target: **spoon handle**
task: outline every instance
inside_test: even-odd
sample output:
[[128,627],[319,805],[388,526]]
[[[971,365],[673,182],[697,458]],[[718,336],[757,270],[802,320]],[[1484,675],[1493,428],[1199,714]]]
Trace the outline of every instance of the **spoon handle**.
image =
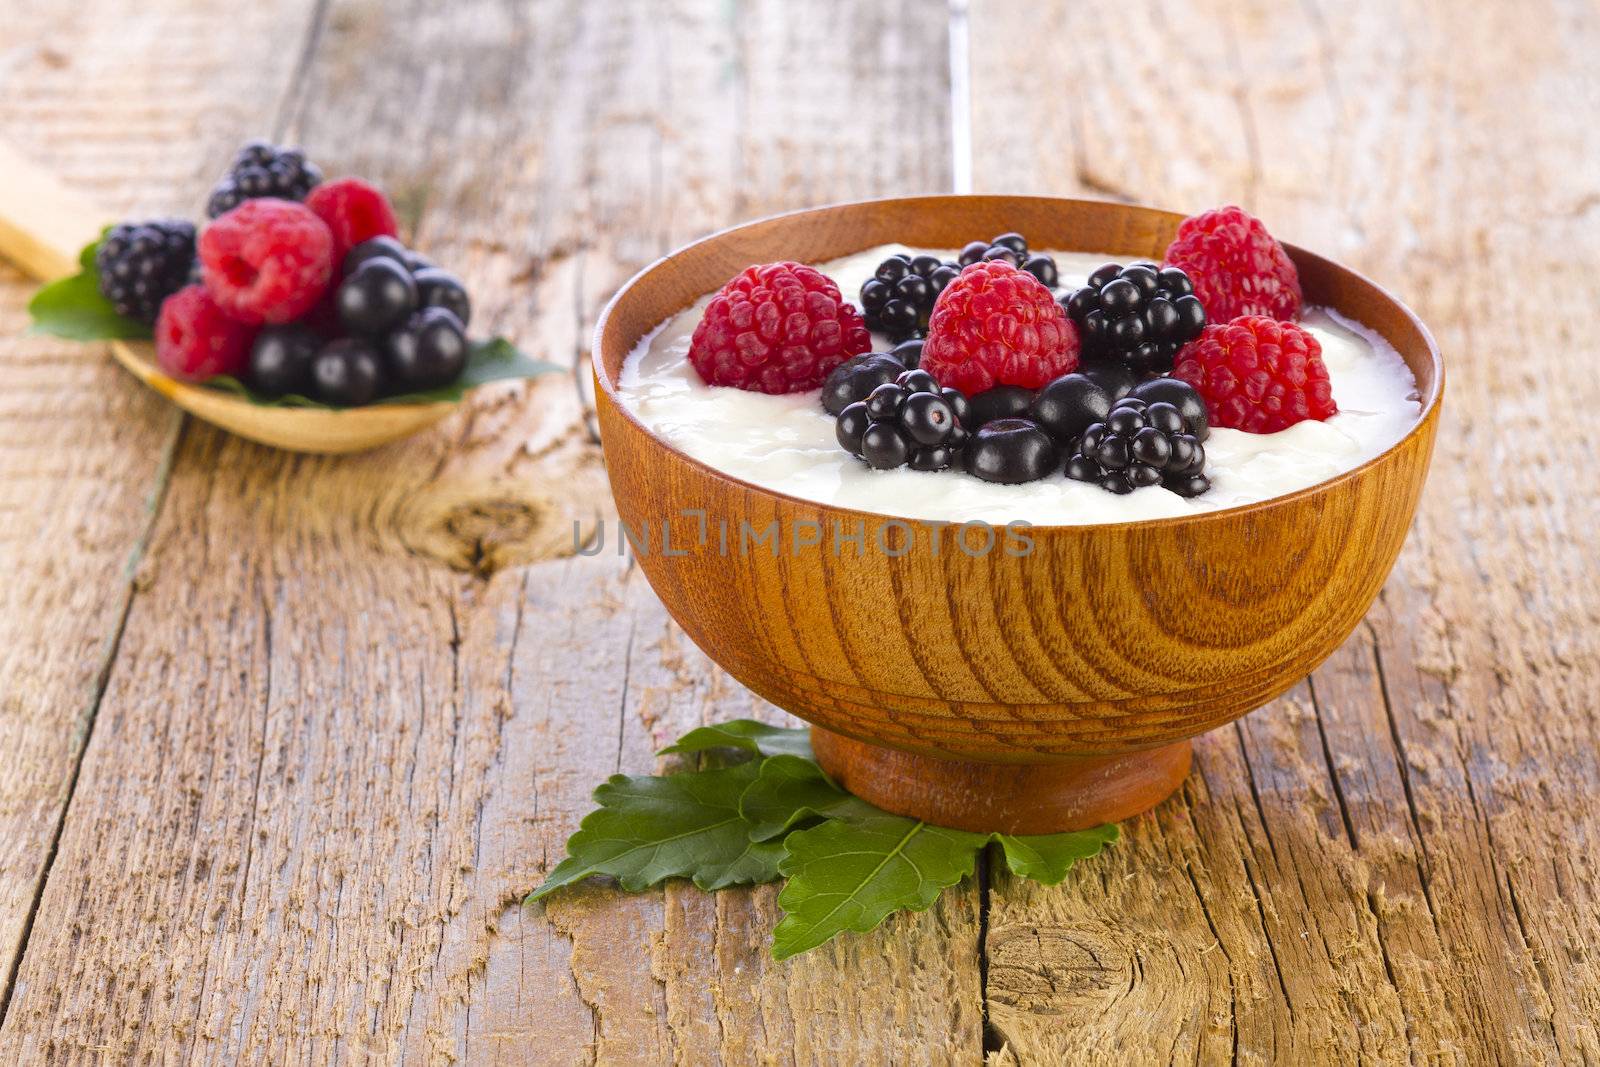
[[0,140],[0,255],[40,281],[50,281],[76,273],[79,269],[78,256],[84,246],[98,239],[101,229],[110,221],[108,213],[88,199],[63,185],[59,179],[16,151],[10,144]]

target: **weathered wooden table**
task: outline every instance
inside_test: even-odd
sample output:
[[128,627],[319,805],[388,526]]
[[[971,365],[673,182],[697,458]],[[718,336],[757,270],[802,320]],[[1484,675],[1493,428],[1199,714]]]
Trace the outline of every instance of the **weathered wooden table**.
[[594,886],[522,909],[606,773],[650,770],[660,741],[703,719],[776,714],[707,663],[621,558],[573,558],[573,530],[610,513],[601,463],[571,379],[491,389],[435,432],[360,458],[314,459],[265,450],[185,419],[94,350],[22,335],[27,283],[0,267],[0,1061],[815,1063],[1314,1061],[1571,1063],[1600,1060],[1600,467],[1597,264],[1600,259],[1600,14],[1588,3],[970,3],[501,2],[8,0],[0,20],[0,135],[119,210],[190,213],[238,141],[260,131],[303,142],[333,170],[368,173],[396,192],[410,233],[470,278],[487,323],[580,368],[597,308],[634,269],[681,241],[749,216],[837,199],[955,188],[1104,195],[1188,209],[1238,200],[1289,239],[1339,257],[1396,289],[1429,320],[1452,367],[1446,420],[1416,530],[1370,619],[1329,663],[1284,699],[1202,740],[1185,789],[1054,890],[989,870],[930,910],[779,966],[765,952],[777,908],[772,888],[707,896],[681,885],[634,898]]

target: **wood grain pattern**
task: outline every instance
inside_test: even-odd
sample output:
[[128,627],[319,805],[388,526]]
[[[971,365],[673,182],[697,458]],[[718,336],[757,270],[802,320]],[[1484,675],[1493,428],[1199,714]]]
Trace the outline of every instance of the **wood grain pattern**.
[[[766,950],[777,913],[772,889],[707,898],[680,886],[634,898],[593,886],[537,909],[520,909],[608,772],[652,770],[654,747],[702,719],[777,714],[712,667],[669,622],[644,582],[615,557],[560,561],[607,506],[603,475],[570,379],[487,389],[435,430],[360,458],[307,458],[268,452],[191,422],[184,435],[125,636],[0,1037],[0,1060],[64,1060],[526,1062],[946,1062],[979,1047],[978,888],[969,885],[926,912],[781,968]],[[332,4],[307,69],[284,104],[289,130],[333,171],[361,170],[395,192],[416,241],[468,278],[485,323],[556,361],[583,355],[598,306],[647,260],[742,213],[882,192],[903,180],[945,185],[944,68],[920,60],[943,51],[944,12],[911,4],[816,21],[778,3],[384,5]],[[842,140],[836,120],[856,99],[921,89]],[[804,99],[785,91],[803,74],[813,91]]]
[[[1196,768],[1179,794],[1054,890],[990,872],[933,911],[776,967],[763,954],[777,910],[770,890],[708,896],[677,886],[635,899],[594,887],[542,911],[516,908],[609,769],[649,770],[653,744],[695,720],[777,713],[706,660],[615,558],[554,561],[609,497],[570,382],[496,389],[406,444],[348,460],[296,458],[245,445],[189,421],[165,496],[162,458],[183,424],[95,350],[18,337],[24,283],[0,281],[1,660],[9,686],[0,714],[0,958],[26,939],[23,984],[0,1013],[0,1060],[85,1062],[844,1063],[1232,1062],[1579,1063],[1600,1060],[1596,792],[1600,500],[1583,479],[1600,458],[1582,427],[1600,402],[1592,369],[1600,322],[1578,266],[1600,257],[1594,114],[1600,18],[1584,4],[1268,3],[1104,6],[970,0],[974,169],[980,190],[1122,197],[1188,210],[1238,199],[1286,235],[1391,285],[1424,314],[1452,361],[1451,395],[1415,530],[1369,616],[1306,684],[1196,745]],[[821,201],[947,189],[951,178],[943,4],[328,2],[305,77],[291,76],[313,5],[10,1],[0,22],[0,135],[117,210],[192,209],[238,139],[281,116],[334,169],[364,170],[400,192],[407,228],[467,274],[493,327],[560,361],[586,348],[597,307],[641,264],[719,225]],[[1539,308],[1478,299],[1532,278],[1570,296]],[[76,790],[69,785],[104,666],[110,681]],[[152,521],[153,551],[124,570]],[[1559,431],[1567,451],[1527,447]],[[59,853],[48,845],[70,793]]]
[[[1600,1060],[1596,822],[1600,589],[1595,550],[1600,498],[1578,485],[1556,454],[1518,448],[1600,403],[1600,387],[1587,368],[1597,316],[1591,301],[1549,315],[1484,298],[1510,279],[1592,259],[1600,243],[1594,131],[1578,105],[1600,92],[1586,56],[1600,41],[1594,9],[1559,2],[1462,8],[1433,2],[1132,5],[1114,31],[1089,7],[1063,2],[1018,6],[979,0],[971,5],[976,183],[980,190],[1103,195],[1191,210],[1233,200],[1262,215],[1277,234],[1328,253],[1393,288],[1428,321],[1451,365],[1451,393],[1416,527],[1366,623],[1303,685],[1227,730],[1198,739],[1191,783],[1156,814],[1130,823],[1114,857],[1057,891],[995,875],[987,943],[992,1055],[1004,1063],[1196,1061],[1564,1063]],[[1073,91],[1044,97],[1029,70],[1064,70]],[[1579,465],[1597,455],[1587,437],[1573,445]]]
[[[640,553],[641,566],[675,618],[708,654],[756,693],[826,730],[860,741],[945,760],[1031,764],[1067,759],[1052,815],[1031,781],[963,767],[951,777],[986,781],[992,791],[966,808],[921,789],[894,792],[883,779],[870,798],[899,813],[980,829],[1037,833],[1081,828],[1143,812],[1178,784],[1153,763],[1127,769],[1146,784],[1133,800],[1079,772],[1077,757],[1122,754],[1171,744],[1217,728],[1288,690],[1347,638],[1378,593],[1403,541],[1430,459],[1444,372],[1425,329],[1390,296],[1343,268],[1293,248],[1307,300],[1335,307],[1382,332],[1410,364],[1424,402],[1421,420],[1396,446],[1344,477],[1262,504],[1153,522],[1029,528],[1027,548],[965,549],[962,527],[905,522],[793,498],[722,475],[653,436],[615,397],[622,361],[650,328],[746,266],[790,256],[815,263],[896,239],[918,247],[959,247],[964,235],[1016,228],[1040,247],[1082,247],[1135,256],[1160,256],[1180,217],[1141,208],[1085,201],[1006,197],[944,197],[866,202],[777,217],[707,238],[656,264],[617,295],[600,324],[594,357],[609,475],[622,523],[655,536]],[[832,746],[841,759],[823,765],[845,777],[867,780]],[[842,547],[841,536],[859,526],[867,533],[862,548]],[[748,532],[770,528],[774,539],[761,547]]]
[[[0,270],[0,555],[0,674],[5,680],[0,709],[0,939],[0,1015],[10,998],[11,981],[52,856],[54,843],[117,648],[150,527],[161,501],[182,422],[157,397],[135,388],[99,346],[78,346],[25,334],[32,283],[4,265]],[[73,5],[17,0],[6,4],[0,41],[0,139],[71,181],[87,197],[120,211],[166,213],[189,207],[197,176],[221,164],[232,148],[227,116],[265,122],[296,57],[277,42],[296,39],[305,27],[309,4],[286,3],[236,14],[181,0],[143,5],[137,24],[129,24],[124,5],[94,1]],[[193,51],[189,62],[172,63],[172,50],[208,40],[235,42],[221,53]],[[40,251],[30,262],[41,269],[47,259]]]

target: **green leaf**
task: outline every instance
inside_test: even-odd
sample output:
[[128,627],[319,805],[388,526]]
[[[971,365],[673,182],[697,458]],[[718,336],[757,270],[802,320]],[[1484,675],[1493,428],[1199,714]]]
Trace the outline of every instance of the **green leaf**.
[[[530,378],[569,370],[556,364],[532,358],[503,337],[470,341],[468,361],[460,377],[451,384],[435,389],[385,397],[379,402],[385,404],[427,404],[439,402],[454,402],[462,398],[469,389],[492,381]],[[334,409],[331,405],[300,395],[292,394],[280,397],[270,397],[255,391],[236,377],[223,375],[207,379],[205,385],[237,396],[259,406]]]
[[785,754],[813,759],[808,730],[778,727],[748,719],[739,719],[695,728],[679,738],[675,743],[660,750],[657,755],[688,753],[729,748],[766,756]]
[[530,903],[559,888],[594,875],[611,875],[628,891],[637,892],[674,876],[689,877],[702,890],[776,880],[783,849],[780,843],[751,841],[748,825],[739,813],[739,799],[758,774],[759,764],[748,762],[722,769],[665,776],[613,776],[594,792],[599,808],[587,815],[567,843],[567,856],[527,898]]
[[1116,825],[1107,824],[1087,830],[1046,835],[1015,836],[1002,834],[994,834],[992,838],[1001,845],[1008,868],[1014,873],[1051,886],[1059,884],[1075,861],[1092,857],[1120,837]]
[[29,301],[28,310],[32,320],[32,332],[52,335],[78,341],[149,339],[152,335],[150,327],[141,322],[118,315],[108,300],[101,294],[94,259],[99,245],[98,240],[84,247],[79,256],[80,271],[76,274],[41,287]]
[[750,828],[752,840],[767,840],[780,835],[801,821],[818,817],[862,819],[881,814],[880,810],[839,788],[812,760],[792,755],[776,755],[762,761],[757,779],[746,791],[740,801],[740,810]]
[[988,841],[987,836],[931,826],[915,820],[882,813],[858,820],[829,820],[816,827],[791,832],[783,842],[786,852],[779,869],[789,879],[777,901],[786,914],[774,931],[773,957],[781,960],[821,945],[842,931],[869,932],[894,910],[924,910],[936,900],[940,892],[972,872],[978,850]]

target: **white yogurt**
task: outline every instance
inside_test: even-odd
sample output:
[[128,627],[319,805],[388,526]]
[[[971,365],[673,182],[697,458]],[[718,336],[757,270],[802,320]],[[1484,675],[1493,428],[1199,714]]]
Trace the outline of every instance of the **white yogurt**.
[[[1302,322],[1320,341],[1339,412],[1325,422],[1308,420],[1271,435],[1214,428],[1205,444],[1210,491],[1189,500],[1157,485],[1118,496],[1059,473],[1022,485],[990,484],[955,468],[943,471],[873,470],[837,445],[834,419],[821,408],[817,391],[777,396],[705,384],[686,358],[692,334],[710,298],[709,294],[644,337],[626,359],[618,385],[619,398],[647,428],[679,450],[730,476],[789,495],[866,512],[914,519],[1003,524],[1018,520],[1037,525],[1076,525],[1175,516],[1248,504],[1294,492],[1356,467],[1396,443],[1419,418],[1421,406],[1414,378],[1398,353],[1375,332],[1328,309],[1308,308]],[[819,265],[851,300],[885,256],[912,249],[890,244]],[[1082,285],[1090,272],[1116,256],[1054,252],[1063,292]],[[875,336],[874,350],[886,348],[885,339]]]

